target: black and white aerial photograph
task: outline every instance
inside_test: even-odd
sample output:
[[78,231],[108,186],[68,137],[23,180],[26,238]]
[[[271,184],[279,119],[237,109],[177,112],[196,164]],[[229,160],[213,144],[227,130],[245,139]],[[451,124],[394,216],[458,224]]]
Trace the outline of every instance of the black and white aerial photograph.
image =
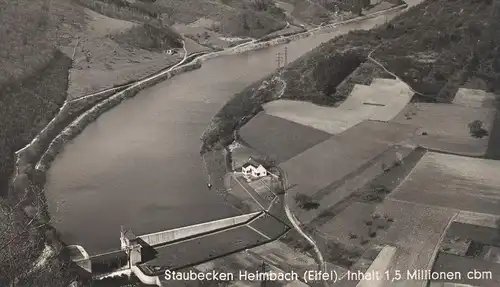
[[464,287],[500,287],[500,0],[0,0],[0,287]]

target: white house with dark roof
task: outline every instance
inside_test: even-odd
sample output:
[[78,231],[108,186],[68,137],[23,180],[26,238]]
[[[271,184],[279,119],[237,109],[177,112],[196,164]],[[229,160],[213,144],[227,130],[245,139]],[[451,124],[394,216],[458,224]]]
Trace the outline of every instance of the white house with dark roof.
[[256,161],[251,158],[249,158],[248,162],[243,165],[241,169],[241,173],[242,172],[244,176],[250,176],[255,178],[259,178],[264,177],[268,175],[267,169],[260,163]]

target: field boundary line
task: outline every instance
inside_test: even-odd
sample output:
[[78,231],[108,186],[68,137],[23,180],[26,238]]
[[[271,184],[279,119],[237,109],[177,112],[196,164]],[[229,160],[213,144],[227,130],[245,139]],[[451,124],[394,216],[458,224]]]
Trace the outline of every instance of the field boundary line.
[[268,240],[271,240],[271,238],[262,232],[252,226],[248,224],[246,226],[255,232]]

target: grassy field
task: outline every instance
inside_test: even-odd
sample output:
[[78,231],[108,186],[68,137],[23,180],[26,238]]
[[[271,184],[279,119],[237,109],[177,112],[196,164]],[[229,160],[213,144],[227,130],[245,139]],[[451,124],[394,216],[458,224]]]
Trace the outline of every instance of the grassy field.
[[[441,150],[460,154],[476,156],[481,156],[486,153],[488,147],[489,135],[492,131],[496,110],[491,107],[469,107],[453,104],[413,103],[404,108],[397,117],[392,121],[403,124],[409,124],[418,128],[414,141],[423,147],[435,150]],[[468,126],[475,121],[480,121],[483,134],[478,134]]]
[[269,157],[277,163],[284,162],[316,144],[329,138],[330,134],[289,121],[263,113],[260,113],[240,129],[239,134],[240,139],[246,144]]
[[404,182],[392,193],[391,198],[408,202],[413,202],[428,205],[459,209],[467,211],[500,215],[498,208],[498,202],[500,202],[500,195],[498,192],[498,187],[500,183],[497,173],[500,163],[497,161],[450,155],[434,153],[427,153]]
[[384,230],[390,226],[380,218],[371,218],[372,214],[375,208],[374,204],[361,203],[357,202],[349,206],[339,214],[332,220],[319,227],[318,230],[324,233],[329,237],[334,239],[348,246],[355,246],[359,244],[367,244],[363,241],[366,239],[369,240],[377,236],[378,229]]
[[212,185],[213,190],[220,194],[228,193],[224,184],[224,179],[228,171],[230,171],[230,165],[227,161],[226,150],[215,150],[202,155],[204,163],[206,168],[207,178],[207,184],[209,178]]
[[341,103],[336,107],[328,107],[316,105],[309,102],[290,100],[275,100],[262,106],[267,114],[275,116],[307,126],[335,135],[343,132],[365,120],[380,121],[387,122],[395,118],[411,99],[413,94],[407,86],[402,82],[398,80],[375,78],[369,86],[357,84],[353,86],[349,96]]
[[[423,270],[431,267],[434,253],[448,224],[452,218],[456,211],[448,209],[444,209],[436,207],[396,201],[386,199],[382,204],[377,206],[376,213],[390,216],[394,220],[387,232],[377,240],[383,244],[397,247],[395,257],[390,267],[406,273],[406,270]],[[418,280],[410,280],[407,278],[402,278],[404,282],[401,286],[421,286],[422,282]]]
[[335,92],[333,96],[335,102],[339,102],[345,100],[349,95],[356,84],[366,85],[370,85],[374,78],[380,78],[395,79],[391,75],[384,71],[383,69],[371,62],[364,62],[355,70],[343,81],[336,87]]
[[291,14],[294,17],[303,21],[307,23],[312,23],[317,25],[324,22],[331,20],[331,17],[329,12],[326,8],[319,5],[311,1],[303,0],[287,0],[283,2],[291,3],[294,5],[294,9]]
[[[301,221],[316,239],[318,243],[324,252],[325,259],[331,262],[356,269],[365,266],[366,261],[371,249],[380,244],[386,244],[382,241],[386,238],[394,223],[399,217],[394,217],[391,213],[379,208],[390,191],[399,185],[420,159],[425,150],[405,151],[399,150],[406,155],[410,152],[404,159],[404,164],[399,164],[383,171],[379,162],[391,162],[380,158],[367,169],[368,174],[361,170],[345,180],[335,183],[320,191],[313,199],[318,200],[320,208],[309,211],[316,214],[308,214],[299,209],[295,209],[296,213]],[[376,174],[369,171],[372,167],[381,171]],[[327,198],[332,194],[334,198]],[[394,149],[389,152],[394,153]]]
[[[314,197],[317,193],[337,182],[341,182],[346,180],[353,176],[378,160],[378,156],[388,150],[394,142],[398,142],[406,136],[410,130],[402,130],[393,126],[389,126],[384,123],[376,123],[364,122],[354,127],[339,135],[322,142],[280,165],[286,174],[288,179],[288,184],[294,187],[287,191],[293,196],[297,194],[301,194]],[[292,210],[297,210],[301,207],[291,205]],[[382,125],[377,129],[377,124]],[[361,142],[359,138],[365,138]],[[304,174],[304,170],[309,171]]]
[[[405,162],[411,158],[409,156],[414,152],[414,148],[398,147],[394,147],[381,154],[374,162],[367,166],[361,168],[356,172],[347,177],[328,186],[317,193],[312,199],[321,204],[318,208],[309,210],[297,209],[295,211],[296,216],[302,223],[307,224],[313,221],[317,218],[328,217],[333,217],[354,202],[369,203],[380,201],[385,194],[384,190],[380,188],[384,186],[380,181],[383,177],[389,178],[389,172],[394,176],[395,170],[402,167],[410,164]],[[397,153],[404,158],[404,164],[398,164]],[[397,175],[390,179],[390,182],[401,176]]]

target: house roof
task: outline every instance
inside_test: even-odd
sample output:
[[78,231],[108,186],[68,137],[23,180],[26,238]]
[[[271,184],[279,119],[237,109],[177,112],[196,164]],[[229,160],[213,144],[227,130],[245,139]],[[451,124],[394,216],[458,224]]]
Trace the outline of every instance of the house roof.
[[253,166],[257,168],[258,167],[261,165],[263,166],[264,165],[260,162],[252,158],[248,158],[250,159],[241,167],[247,168],[245,167],[252,166]]
[[246,163],[242,166],[242,168],[246,168],[250,166],[254,166],[255,167],[254,165],[248,162]]
[[260,165],[255,169],[258,170],[263,171],[261,170],[267,171],[265,167],[261,165]]

